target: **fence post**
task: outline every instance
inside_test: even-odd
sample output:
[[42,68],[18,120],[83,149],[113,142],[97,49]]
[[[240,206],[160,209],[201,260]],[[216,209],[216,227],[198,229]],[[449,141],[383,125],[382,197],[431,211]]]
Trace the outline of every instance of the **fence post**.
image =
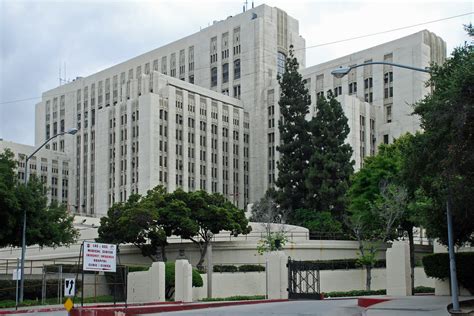
[[16,301],[15,308],[17,311],[18,305],[19,294],[18,287],[18,278],[19,262],[19,258],[17,258],[17,264],[15,273],[16,281]]
[[43,264],[42,275],[42,304],[45,304],[46,294],[46,269],[44,265]]
[[63,267],[61,264],[59,267],[59,304],[63,303],[62,302],[63,294],[62,279],[63,281]]

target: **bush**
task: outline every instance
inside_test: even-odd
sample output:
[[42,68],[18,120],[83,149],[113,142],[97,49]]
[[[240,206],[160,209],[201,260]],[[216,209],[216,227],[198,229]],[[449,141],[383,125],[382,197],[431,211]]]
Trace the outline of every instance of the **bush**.
[[435,289],[431,287],[422,286],[418,286],[414,288],[414,294],[423,293],[434,293],[435,291]]
[[265,266],[259,265],[253,265],[247,264],[249,265],[242,265],[238,267],[239,272],[258,272],[265,271]]
[[[172,298],[174,294],[175,280],[175,263],[173,262],[166,262],[165,265],[165,286],[166,296],[167,300]],[[202,287],[203,285],[203,281],[201,276],[198,270],[193,268],[192,271],[192,286],[195,287]]]
[[332,297],[349,297],[358,296],[379,295],[385,295],[387,290],[383,289],[381,290],[369,290],[371,291],[363,290],[356,290],[340,292],[330,292],[324,293],[325,298]]
[[[462,252],[455,254],[456,258],[456,263],[457,277],[460,284],[464,287],[472,294],[474,294],[474,252]],[[425,272],[427,276],[442,280],[449,279],[450,275],[449,260],[449,253],[437,253],[433,254],[427,255],[422,259]]]
[[237,272],[238,270],[237,266],[231,265],[214,265],[213,268],[213,272]]
[[263,300],[265,299],[265,295],[256,295],[254,296],[234,296],[223,298],[204,298],[200,300],[203,301],[208,302],[211,301],[232,301],[251,300]]
[[[312,261],[312,262],[316,263],[319,270],[332,270],[353,269],[357,269],[361,267],[360,263],[358,263],[358,259],[352,258],[354,259],[340,259],[320,261]],[[375,261],[374,268],[382,268],[386,267],[386,262],[384,259],[380,259]]]
[[[42,296],[42,280],[29,280],[25,279],[24,284],[24,299],[31,300],[41,300]],[[16,300],[16,281],[12,280],[0,280],[0,301],[9,300]],[[53,298],[58,296],[58,280],[47,280],[46,285],[46,298]]]

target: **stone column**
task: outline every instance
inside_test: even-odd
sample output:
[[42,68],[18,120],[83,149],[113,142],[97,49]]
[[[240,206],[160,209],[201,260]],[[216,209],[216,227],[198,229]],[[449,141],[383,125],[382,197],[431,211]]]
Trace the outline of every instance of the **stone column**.
[[188,302],[192,302],[192,267],[187,260],[176,260],[175,265],[175,301]]
[[267,277],[267,285],[268,299],[288,299],[288,269],[287,265],[288,261],[288,258],[283,251],[275,251],[268,254],[266,259],[267,267],[266,275]]
[[407,241],[394,241],[391,248],[387,249],[386,254],[386,271],[387,291],[387,295],[402,296],[408,296],[412,295],[411,286],[411,277],[409,245]]

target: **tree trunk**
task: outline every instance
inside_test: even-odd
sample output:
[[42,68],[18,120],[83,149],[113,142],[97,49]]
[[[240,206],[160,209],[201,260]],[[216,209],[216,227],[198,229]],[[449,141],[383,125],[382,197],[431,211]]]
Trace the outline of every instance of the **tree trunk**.
[[163,262],[167,262],[166,251],[166,245],[162,245],[160,246],[161,250],[161,254]]
[[414,294],[415,282],[415,273],[414,275],[415,267],[415,248],[414,243],[413,226],[412,226],[408,229],[407,229],[409,240],[410,261],[411,273],[411,278],[412,294]]
[[371,290],[371,271],[372,267],[369,265],[365,265],[366,271],[366,290],[369,291]]
[[204,269],[203,263],[207,252],[207,246],[208,242],[203,242],[205,243],[200,244],[200,259],[197,265],[197,269],[201,271],[205,270]]

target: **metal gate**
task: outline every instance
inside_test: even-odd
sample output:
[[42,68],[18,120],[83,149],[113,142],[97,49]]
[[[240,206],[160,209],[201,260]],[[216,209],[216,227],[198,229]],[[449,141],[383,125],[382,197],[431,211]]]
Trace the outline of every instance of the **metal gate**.
[[318,265],[316,262],[306,261],[294,261],[289,258],[288,263],[288,285],[289,299],[313,299],[317,300],[321,299],[320,290],[320,273]]

